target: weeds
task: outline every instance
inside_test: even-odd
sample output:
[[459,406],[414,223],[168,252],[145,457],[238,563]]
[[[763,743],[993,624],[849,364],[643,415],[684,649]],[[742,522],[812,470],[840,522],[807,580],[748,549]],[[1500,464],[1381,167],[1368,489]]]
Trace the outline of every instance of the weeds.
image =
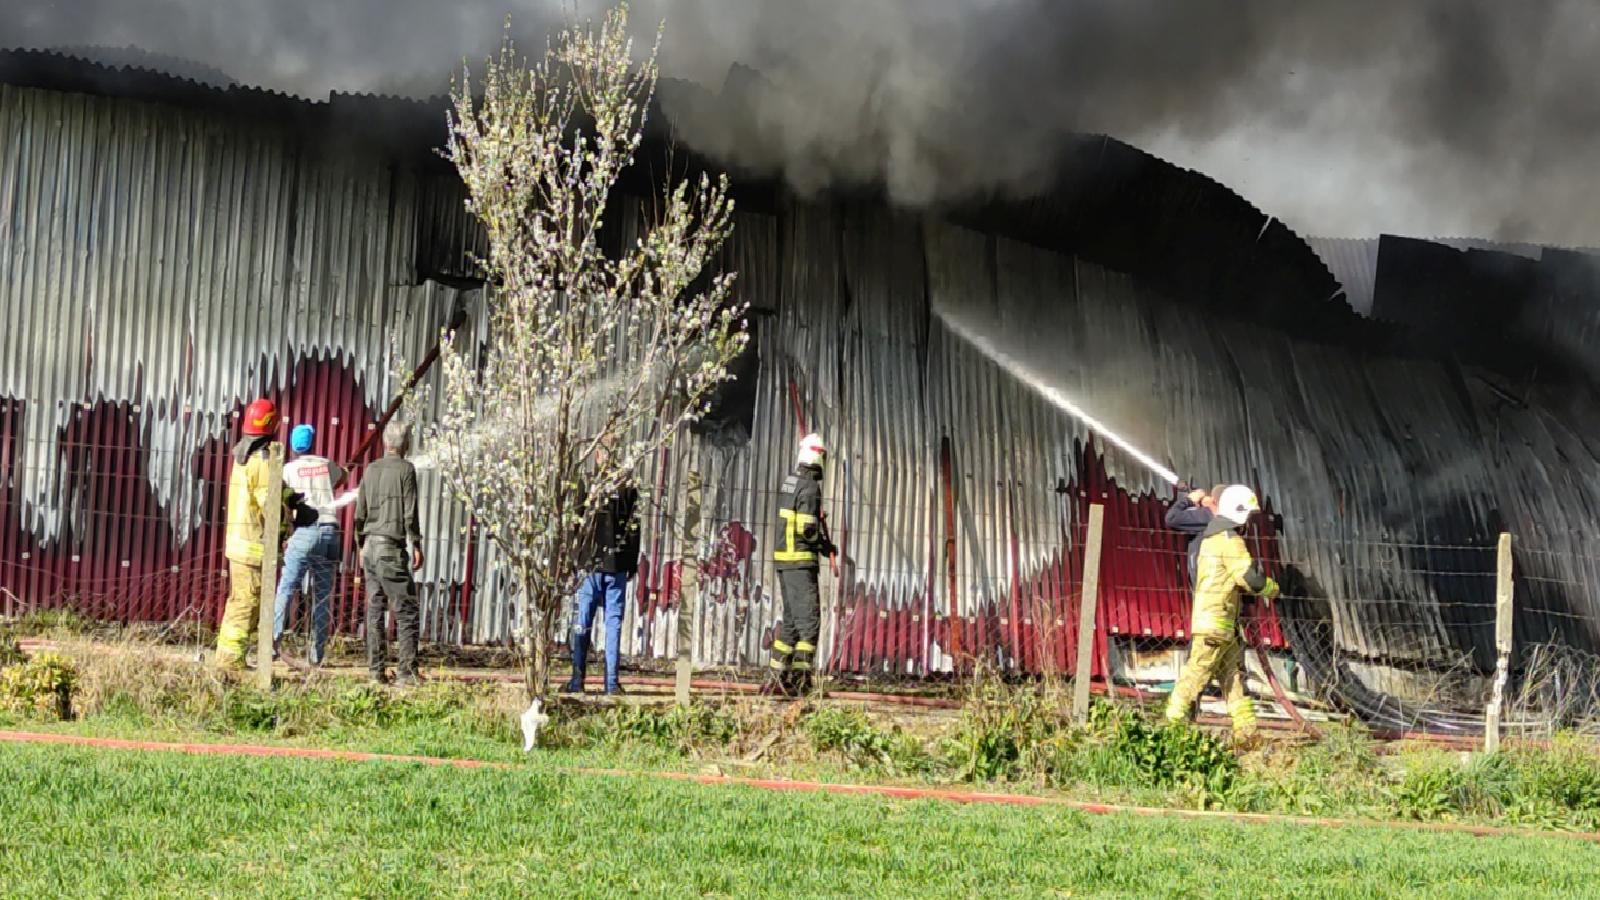
[[500,701],[496,689],[450,683],[431,683],[404,693],[395,693],[366,683],[347,685],[326,681],[284,687],[269,694],[246,684],[229,688],[217,715],[213,717],[213,730],[268,733],[283,737],[307,736],[338,730],[388,731],[445,725],[450,731],[497,737],[509,736],[512,706]]
[[1369,733],[1360,724],[1336,723],[1321,725],[1322,739],[1317,743],[1265,753],[1253,760],[1253,767],[1244,771],[1228,798],[1230,805],[1248,811],[1282,811],[1308,815],[1351,814],[1367,817],[1386,816],[1394,801],[1392,778]]
[[1475,814],[1485,816],[1497,816],[1504,810],[1499,801],[1512,781],[1507,757],[1503,755],[1469,757],[1464,764],[1450,754],[1429,754],[1416,758],[1403,774],[1394,795],[1395,813],[1401,818],[1423,820],[1441,819],[1454,814]]
[[0,623],[0,669],[22,662],[26,659],[18,646],[9,627]]
[[1513,818],[1522,813],[1532,813],[1545,805],[1587,813],[1589,821],[1594,821],[1594,813],[1600,810],[1600,759],[1596,758],[1592,744],[1573,734],[1556,735],[1550,750],[1541,752],[1519,748],[1511,751],[1511,758],[1517,762],[1522,779],[1522,792],[1527,804],[1512,807]]
[[1557,729],[1566,728],[1590,734],[1600,733],[1600,657],[1565,644],[1533,643],[1521,649],[1519,667],[1521,674],[1516,689],[1506,700],[1507,721],[1519,723],[1525,733],[1540,733],[1550,737]]
[[957,779],[974,782],[1037,779],[1061,788],[1087,782],[1099,787],[1173,788],[1210,804],[1230,792],[1241,773],[1238,760],[1219,739],[1189,726],[1153,722],[1135,710],[1102,702],[1094,704],[1086,727],[1075,726],[1065,715],[1066,699],[1062,693],[1009,687],[996,679],[979,680],[945,750]]
[[65,606],[44,610],[36,610],[17,617],[10,623],[10,629],[17,637],[70,637],[91,634],[99,627],[97,623],[79,613],[75,608]]
[[968,781],[1012,780],[1039,772],[1040,749],[1053,747],[1053,740],[1070,725],[1062,713],[1066,699],[1051,692],[1011,688],[997,678],[980,675],[975,677],[971,694],[958,722],[954,736],[946,743],[945,751],[958,779]]
[[1460,817],[1501,818],[1520,824],[1593,829],[1600,826],[1600,758],[1576,736],[1558,734],[1550,748],[1517,747],[1495,754],[1456,754],[1433,752],[1412,755],[1400,776],[1390,813],[1399,818],[1429,820]]
[[1180,788],[1203,799],[1220,798],[1231,791],[1240,770],[1237,757],[1217,738],[1184,722],[1153,722],[1132,709],[1103,703],[1090,707],[1090,730],[1126,761],[1141,782],[1153,788]]
[[631,705],[609,706],[597,712],[585,710],[564,712],[555,724],[550,740],[556,746],[599,745],[613,750],[639,745],[657,750],[693,755],[708,749],[727,747],[740,736],[741,730],[735,716],[727,710],[695,702],[687,707],[674,706],[663,709]]
[[73,718],[73,698],[78,684],[78,672],[72,661],[57,653],[45,652],[36,655],[30,659],[7,666],[0,670],[0,708],[12,713],[24,715],[53,716],[63,721]]
[[477,736],[510,742],[519,699],[497,686],[434,682],[400,694],[364,683],[351,683],[324,677],[285,683],[269,693],[231,679],[202,664],[174,656],[157,647],[129,641],[108,650],[83,642],[64,642],[63,655],[75,664],[77,709],[85,717],[108,718],[139,726],[229,734],[241,733],[294,739],[338,732],[372,733],[406,730],[420,732],[436,727],[441,734]]
[[844,707],[824,707],[813,712],[802,721],[802,726],[813,749],[822,754],[834,754],[845,761],[852,769],[884,772],[888,774],[927,774],[938,768],[938,763],[916,739],[899,728],[887,730],[880,728],[860,709]]

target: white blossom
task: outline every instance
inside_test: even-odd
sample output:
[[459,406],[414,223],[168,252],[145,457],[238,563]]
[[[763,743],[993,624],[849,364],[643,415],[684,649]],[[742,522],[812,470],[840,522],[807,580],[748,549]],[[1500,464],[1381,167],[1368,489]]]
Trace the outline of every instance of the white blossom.
[[[514,570],[524,598],[522,632],[530,698],[546,694],[551,630],[586,561],[580,557],[596,512],[610,495],[708,409],[708,398],[748,340],[743,306],[732,298],[733,273],[711,272],[732,229],[733,206],[726,177],[664,183],[644,206],[654,214],[633,246],[613,257],[600,244],[619,175],[634,161],[657,80],[656,46],[635,62],[624,3],[601,20],[565,30],[536,61],[523,59],[508,38],[486,65],[475,93],[465,72],[454,90],[447,157],[456,165],[487,239],[487,255],[478,262],[487,279],[487,341],[481,348],[454,336],[442,341],[440,413],[428,430],[429,454],[452,495],[465,505]],[[603,443],[613,448],[605,465],[596,464],[594,450]]]

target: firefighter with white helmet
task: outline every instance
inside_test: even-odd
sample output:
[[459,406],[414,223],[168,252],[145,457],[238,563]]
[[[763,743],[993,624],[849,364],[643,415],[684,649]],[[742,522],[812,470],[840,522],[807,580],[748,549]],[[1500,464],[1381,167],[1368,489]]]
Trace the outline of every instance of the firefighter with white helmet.
[[1270,602],[1279,594],[1279,585],[1263,573],[1259,562],[1252,558],[1240,532],[1260,507],[1255,491],[1244,485],[1232,485],[1223,490],[1217,499],[1214,517],[1202,534],[1196,560],[1190,653],[1168,702],[1166,717],[1174,722],[1186,720],[1205,685],[1215,678],[1227,703],[1236,740],[1249,741],[1256,733],[1254,706],[1245,692],[1242,669],[1243,655],[1238,623],[1243,594],[1255,594]]
[[821,478],[827,451],[821,437],[813,433],[801,439],[795,470],[786,477],[781,490],[778,529],[774,558],[782,601],[782,615],[772,645],[769,679],[762,692],[792,696],[809,691],[820,628],[819,574],[821,557],[831,557],[837,552],[826,531],[825,518],[821,510]]

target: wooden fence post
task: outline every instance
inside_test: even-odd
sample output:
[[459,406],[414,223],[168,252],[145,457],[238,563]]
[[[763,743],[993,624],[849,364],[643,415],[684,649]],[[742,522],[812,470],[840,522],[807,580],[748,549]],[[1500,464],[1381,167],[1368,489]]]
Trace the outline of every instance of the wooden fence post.
[[700,603],[700,596],[702,481],[697,467],[688,472],[685,510],[686,524],[679,556],[680,570],[679,608],[676,634],[675,697],[678,706],[687,706],[690,702],[690,694],[693,659],[692,655],[695,613]]
[[1513,624],[1513,565],[1510,533],[1502,533],[1499,538],[1497,560],[1495,644],[1497,653],[1496,671],[1491,696],[1486,713],[1484,751],[1492,754],[1499,749],[1501,717],[1505,686],[1508,680],[1510,655],[1512,650]]
[[268,502],[264,511],[262,542],[263,549],[260,606],[258,620],[257,684],[264,691],[270,691],[273,683],[273,633],[279,552],[279,531],[281,522],[284,448],[280,442],[271,442],[269,449]]
[[1089,708],[1090,682],[1092,674],[1092,651],[1098,601],[1098,585],[1103,532],[1104,507],[1100,503],[1089,506],[1089,515],[1079,613],[1073,696],[1073,716],[1078,723],[1086,721]]
[[956,518],[953,479],[952,442],[947,435],[941,441],[941,478],[943,489],[943,500],[945,543],[949,637],[948,648],[952,663],[952,673],[959,676],[961,669],[961,629],[958,599]]

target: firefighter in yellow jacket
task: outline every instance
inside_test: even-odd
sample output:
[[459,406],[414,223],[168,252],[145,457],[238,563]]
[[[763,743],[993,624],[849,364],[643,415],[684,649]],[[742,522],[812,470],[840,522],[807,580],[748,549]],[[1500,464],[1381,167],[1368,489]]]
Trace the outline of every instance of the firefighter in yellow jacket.
[[[263,546],[266,510],[272,499],[269,495],[269,448],[278,423],[278,413],[271,400],[259,399],[249,404],[245,411],[241,439],[232,449],[226,511],[225,555],[229,562],[229,594],[219,628],[215,664],[221,668],[236,669],[243,668],[247,642],[256,621],[262,585]],[[302,525],[316,512],[304,504],[302,496],[286,488],[278,500],[289,508],[284,524]]]
[[1227,487],[1218,498],[1214,517],[1201,536],[1196,562],[1190,653],[1168,702],[1166,717],[1173,722],[1187,720],[1198,697],[1208,682],[1216,679],[1226,701],[1236,740],[1250,740],[1257,730],[1253,704],[1245,692],[1242,668],[1243,656],[1238,623],[1243,594],[1255,594],[1270,602],[1280,591],[1275,581],[1265,576],[1258,562],[1252,557],[1240,533],[1260,504],[1253,490],[1240,484]]

